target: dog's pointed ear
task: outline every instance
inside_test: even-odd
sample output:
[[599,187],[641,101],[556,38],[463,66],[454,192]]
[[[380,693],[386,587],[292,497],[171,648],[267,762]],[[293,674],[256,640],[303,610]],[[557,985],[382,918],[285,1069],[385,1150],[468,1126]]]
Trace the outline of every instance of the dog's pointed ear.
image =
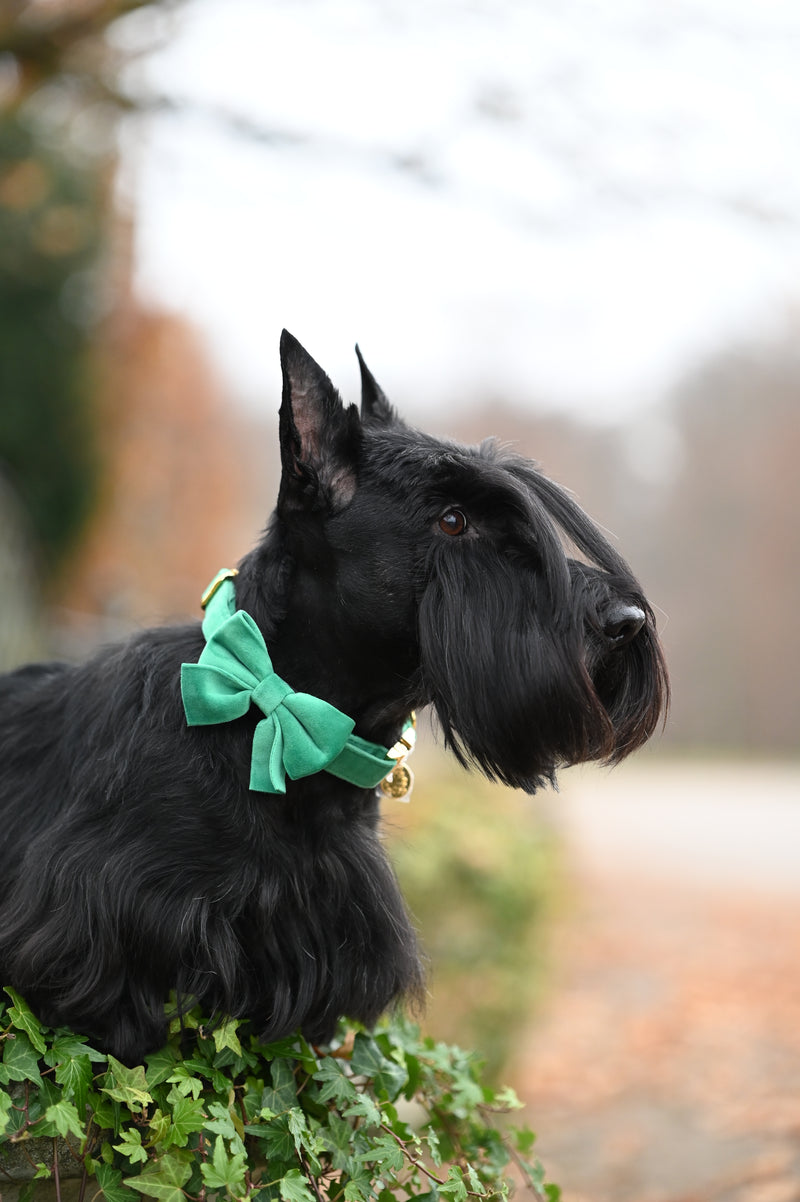
[[396,424],[399,420],[396,411],[389,401],[367,366],[357,344],[355,350],[358,359],[361,375],[362,390],[361,405],[361,417],[364,422],[379,422],[385,424]]
[[282,466],[281,501],[311,507],[341,508],[351,500],[356,488],[358,454],[361,436],[359,415],[355,405],[345,407],[327,375],[296,339],[284,329],[281,336],[280,349],[283,384],[279,429]]

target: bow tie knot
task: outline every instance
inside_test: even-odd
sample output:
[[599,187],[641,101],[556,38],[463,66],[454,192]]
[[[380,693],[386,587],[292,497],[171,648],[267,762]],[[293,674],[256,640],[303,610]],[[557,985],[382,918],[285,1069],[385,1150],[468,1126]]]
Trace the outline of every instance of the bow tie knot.
[[273,674],[262,679],[252,691],[252,702],[268,717],[284,702],[285,698],[294,692],[289,685],[273,672]]
[[285,776],[294,780],[323,770],[340,755],[354,727],[354,721],[320,698],[295,691],[275,673],[263,636],[250,615],[240,609],[223,621],[209,638],[197,663],[181,665],[181,691],[187,721],[190,726],[227,722],[243,716],[254,703],[265,716],[258,724],[254,733],[251,763],[250,788],[262,792],[285,793]]

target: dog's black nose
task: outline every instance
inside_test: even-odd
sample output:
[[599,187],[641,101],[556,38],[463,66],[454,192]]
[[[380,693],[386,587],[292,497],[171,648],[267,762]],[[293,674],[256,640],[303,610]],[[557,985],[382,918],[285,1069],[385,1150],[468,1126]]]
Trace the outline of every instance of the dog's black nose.
[[604,615],[603,622],[603,634],[611,646],[616,649],[628,644],[638,633],[644,625],[646,618],[644,611],[637,606],[620,602],[610,606]]

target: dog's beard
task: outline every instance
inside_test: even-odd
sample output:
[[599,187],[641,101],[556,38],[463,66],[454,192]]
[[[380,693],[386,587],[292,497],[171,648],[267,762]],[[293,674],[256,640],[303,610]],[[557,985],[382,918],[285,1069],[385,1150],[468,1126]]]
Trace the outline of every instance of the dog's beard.
[[564,572],[566,561],[526,571],[519,564],[473,546],[467,555],[442,555],[420,604],[420,641],[424,687],[434,706],[448,746],[464,766],[475,764],[490,778],[531,792],[554,780],[558,768],[585,761],[617,762],[646,741],[657,724],[665,698],[666,675],[648,606],[646,627],[623,649],[608,648],[587,613],[584,587],[576,588],[575,573]]
[[420,644],[425,688],[434,706],[446,740],[461,764],[476,764],[488,777],[531,792],[554,779],[556,769],[567,764],[607,756],[613,751],[613,725],[594,689],[582,655],[582,632],[555,607],[552,582],[540,572],[521,570],[520,565],[490,553],[484,555],[473,545],[468,556],[443,555],[420,604]]

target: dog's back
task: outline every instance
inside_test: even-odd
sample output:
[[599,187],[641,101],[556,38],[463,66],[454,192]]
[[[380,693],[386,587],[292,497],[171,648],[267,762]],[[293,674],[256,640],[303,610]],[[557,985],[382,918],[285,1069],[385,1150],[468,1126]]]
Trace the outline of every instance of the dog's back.
[[[0,676],[0,875],[0,890],[6,894],[9,883],[18,872],[31,834],[50,821],[49,806],[35,804],[35,799],[43,794],[52,795],[52,780],[65,779],[68,748],[64,741],[65,719],[65,701],[69,696],[71,679],[78,671],[65,664],[53,662],[25,666]],[[59,795],[49,797],[54,810],[58,809]],[[67,792],[60,792],[62,803]]]

